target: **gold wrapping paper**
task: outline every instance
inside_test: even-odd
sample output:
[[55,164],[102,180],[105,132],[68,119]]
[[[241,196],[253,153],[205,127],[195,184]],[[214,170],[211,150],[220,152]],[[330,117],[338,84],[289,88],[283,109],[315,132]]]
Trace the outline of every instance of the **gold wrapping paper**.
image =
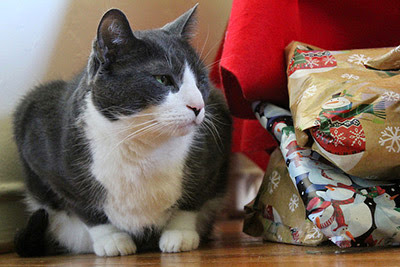
[[306,209],[297,189],[293,183],[288,173],[287,167],[280,151],[278,147],[271,155],[270,161],[261,186],[256,199],[250,203],[245,208],[246,212],[244,224],[244,232],[253,236],[262,236],[263,240],[278,242],[303,245],[317,245],[327,239],[318,228],[311,221],[306,218]]
[[297,141],[300,146],[310,147],[348,174],[369,179],[400,179],[400,74],[400,47],[392,48],[365,49],[341,51],[329,51],[313,46],[293,41],[286,49],[289,97],[290,97],[290,107],[294,123]]

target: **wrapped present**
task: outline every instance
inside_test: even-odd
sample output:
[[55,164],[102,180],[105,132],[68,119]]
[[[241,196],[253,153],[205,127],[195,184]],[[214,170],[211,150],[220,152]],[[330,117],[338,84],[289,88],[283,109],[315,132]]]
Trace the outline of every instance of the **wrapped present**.
[[262,236],[266,240],[307,245],[319,245],[326,237],[341,248],[356,246],[381,246],[398,245],[400,241],[400,198],[397,198],[400,193],[400,183],[396,181],[382,181],[368,180],[347,174],[313,150],[299,146],[296,136],[291,117],[289,112],[273,105],[265,103],[256,103],[254,107],[256,115],[260,122],[276,139],[280,145],[281,157],[275,150],[273,154],[263,182],[255,200],[246,206],[246,214],[244,226],[244,232],[254,236]]
[[305,44],[293,42],[286,49],[288,65],[287,72],[291,114],[292,112],[297,142],[303,147],[309,146],[335,165],[349,174],[370,179],[393,179],[400,178],[400,74],[400,47],[393,48],[366,49],[342,51],[329,51]]
[[255,200],[248,204],[245,208],[244,232],[252,236],[261,236],[265,240],[286,243],[304,245],[317,245],[326,240],[327,240],[320,229],[309,220],[306,215],[306,209],[297,189],[291,180],[286,165],[278,147],[271,155],[268,167],[259,191]]

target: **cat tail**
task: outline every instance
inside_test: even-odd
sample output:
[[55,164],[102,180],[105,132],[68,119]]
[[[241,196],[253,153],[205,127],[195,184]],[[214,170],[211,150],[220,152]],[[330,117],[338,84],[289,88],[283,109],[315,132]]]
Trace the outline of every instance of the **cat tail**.
[[26,228],[19,230],[14,238],[14,242],[16,253],[22,257],[34,257],[48,255],[47,250],[48,246],[47,242],[46,233],[49,223],[49,216],[46,210],[42,209],[39,209],[32,214],[29,219]]

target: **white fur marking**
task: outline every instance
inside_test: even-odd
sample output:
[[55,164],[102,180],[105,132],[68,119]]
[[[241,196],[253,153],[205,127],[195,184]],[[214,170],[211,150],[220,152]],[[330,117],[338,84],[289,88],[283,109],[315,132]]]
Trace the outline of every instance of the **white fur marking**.
[[166,252],[176,252],[189,251],[195,249],[199,246],[200,239],[199,235],[196,230],[197,212],[182,211],[178,210],[173,216],[171,220],[163,232],[160,239],[159,244],[161,251]]
[[187,211],[177,210],[169,222],[165,229],[170,230],[196,230],[196,221],[198,213],[197,212]]
[[92,241],[90,237],[85,224],[78,217],[74,215],[68,214],[64,211],[56,211],[47,209],[49,216],[49,229],[51,233],[57,240],[61,245],[67,248],[70,252],[75,253],[93,253]]
[[186,62],[185,67],[185,69],[183,77],[183,82],[181,88],[180,86],[180,91],[182,94],[182,96],[188,106],[194,107],[200,110],[204,109],[204,101],[200,92],[196,84],[196,79],[194,74]]
[[[127,126],[133,127],[138,124],[134,120],[143,118],[143,114],[150,111],[144,111],[135,116],[124,118],[111,123],[96,110],[89,95],[87,101],[87,109],[85,113],[86,129],[86,135],[90,141],[93,159],[92,172],[94,176],[107,190],[107,198],[105,202],[104,209],[111,223],[122,230],[132,233],[140,234],[144,227],[152,225],[163,227],[170,217],[170,208],[181,196],[182,190],[183,166],[193,138],[194,130],[185,135],[171,136],[160,136],[159,132],[150,131],[137,137],[121,142],[130,131],[126,132]],[[161,114],[156,109],[160,107],[154,107],[150,112]],[[158,115],[157,120],[161,120]],[[120,130],[125,129],[125,133]]]
[[[204,100],[196,84],[196,80],[194,74],[186,62],[182,82],[178,92],[169,94],[165,102],[155,109],[160,113],[159,121],[168,127],[175,129],[180,126],[179,130],[176,131],[177,135],[181,134],[182,135],[187,134],[190,129],[195,125],[199,125],[204,119],[205,115]],[[196,116],[191,107],[200,110],[199,114]]]
[[89,231],[91,237],[93,241],[93,249],[97,256],[109,256],[128,255],[136,253],[136,246],[133,241],[129,234],[126,233],[119,230],[114,226],[110,224],[103,224],[105,225],[100,225],[90,228]]
[[198,248],[200,240],[198,233],[196,231],[188,230],[168,230],[162,233],[159,244],[161,252],[168,252],[166,253],[189,251],[193,250]]

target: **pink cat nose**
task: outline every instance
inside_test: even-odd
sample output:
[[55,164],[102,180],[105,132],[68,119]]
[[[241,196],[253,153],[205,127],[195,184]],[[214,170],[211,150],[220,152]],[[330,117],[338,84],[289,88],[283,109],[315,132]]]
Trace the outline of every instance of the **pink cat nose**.
[[198,107],[187,105],[186,104],[187,108],[191,109],[194,113],[196,117],[197,117],[203,107]]

